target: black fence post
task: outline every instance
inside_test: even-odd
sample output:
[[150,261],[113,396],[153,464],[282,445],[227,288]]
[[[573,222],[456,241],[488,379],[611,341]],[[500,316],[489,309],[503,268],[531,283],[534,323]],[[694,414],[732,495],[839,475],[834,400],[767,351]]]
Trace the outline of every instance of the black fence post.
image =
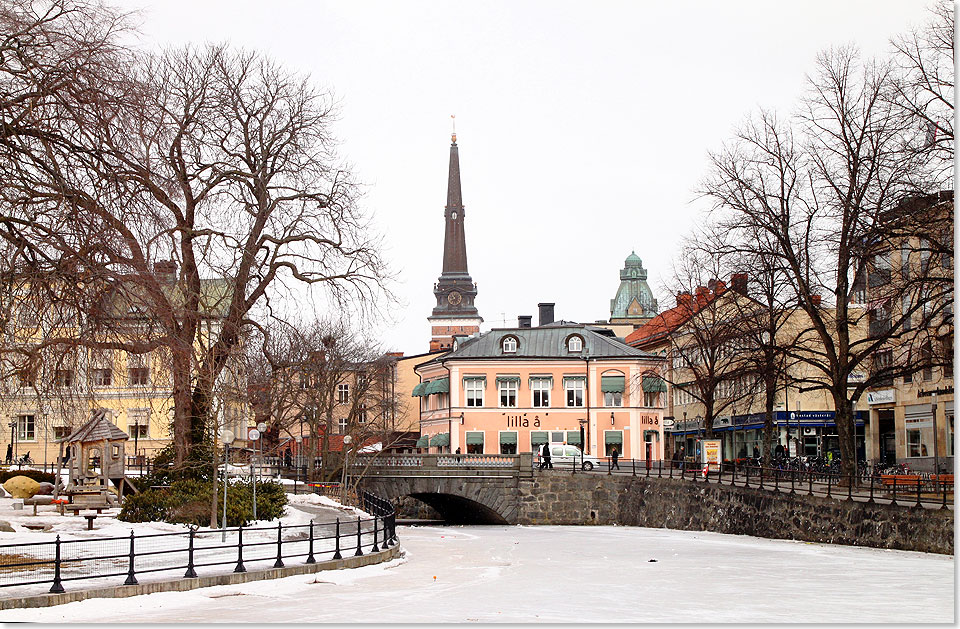
[[872,473],[870,476],[870,493],[869,498],[867,502],[869,504],[875,504],[874,497],[874,476]]
[[357,524],[357,548],[354,556],[362,556],[363,554],[361,547],[361,519],[358,515]]
[[662,478],[662,465],[663,461],[664,460],[660,459],[657,462],[657,479]]
[[378,516],[375,515],[373,521],[373,545],[371,551],[375,553],[379,552],[378,541]]
[[[635,466],[636,460],[632,458],[631,460],[632,466],[632,474],[635,478],[636,476],[636,468]],[[647,475],[649,478],[649,466],[647,469]]]
[[675,466],[671,463],[669,470],[669,478],[672,479],[672,475],[674,467]]
[[795,495],[795,480],[796,470],[791,469],[790,472],[791,487],[790,492],[791,495]]
[[305,563],[310,564],[317,563],[314,555],[314,528],[312,519],[309,523],[309,553]]
[[746,474],[745,477],[745,482],[744,487],[750,487],[749,480],[750,482],[750,467],[749,465],[745,465]]
[[892,491],[892,496],[891,505],[897,505],[897,499],[896,501],[897,491],[897,479],[896,475],[893,476]]
[[189,532],[188,558],[188,562],[184,578],[197,578],[197,573],[195,572],[194,559],[194,541],[195,531],[192,527]]
[[124,585],[137,585],[138,583],[134,572],[135,550],[135,541],[134,531],[131,530],[130,535],[129,567],[128,573]]
[[848,495],[847,499],[848,501],[852,501],[852,491],[853,485],[855,481],[855,476],[851,475],[849,480],[848,489]]
[[285,566],[282,560],[282,524],[278,521],[277,551],[277,557],[273,568],[281,568]]
[[947,507],[946,481],[941,481],[938,473],[938,483],[940,483],[942,495],[942,502],[941,509],[946,509]]
[[828,471],[827,475],[828,485],[827,493],[827,497],[830,498],[832,497],[831,493],[832,477],[832,473]]
[[812,487],[813,473],[812,471],[808,471],[808,496],[812,496],[813,494]]
[[48,593],[62,593],[65,591],[62,585],[61,578],[61,541],[58,533],[55,543],[54,577],[52,585]]
[[914,505],[918,508],[922,508],[921,499],[921,494],[922,478],[918,477],[916,481],[917,490],[916,494],[917,498],[916,505]]
[[341,551],[340,546],[340,521],[338,517],[336,521],[335,538],[335,552],[332,558],[336,560],[342,559]]
[[763,486],[763,470],[762,463],[759,469],[760,469],[759,484],[759,488],[761,489],[765,488]]
[[242,523],[238,528],[238,562],[235,568],[234,572],[246,572],[246,570],[243,561],[243,556],[242,552],[243,548],[242,541]]
[[779,492],[779,479],[781,471],[780,469],[776,469],[775,471],[774,469],[775,479],[775,490]]
[[607,465],[607,475],[611,475],[612,471],[612,465],[610,460],[608,458]]

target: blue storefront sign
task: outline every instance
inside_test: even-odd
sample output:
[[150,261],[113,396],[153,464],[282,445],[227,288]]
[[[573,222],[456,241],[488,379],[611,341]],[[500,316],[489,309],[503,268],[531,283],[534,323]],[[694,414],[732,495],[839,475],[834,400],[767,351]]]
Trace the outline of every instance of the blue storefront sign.
[[[774,411],[774,424],[780,426],[826,427],[835,426],[836,411]],[[765,413],[754,413],[746,415],[732,416],[732,425],[714,425],[713,432],[762,428],[765,420]],[[855,424],[862,427],[868,416],[868,411],[859,410],[855,412]],[[699,432],[685,427],[679,422],[675,433],[685,434]]]

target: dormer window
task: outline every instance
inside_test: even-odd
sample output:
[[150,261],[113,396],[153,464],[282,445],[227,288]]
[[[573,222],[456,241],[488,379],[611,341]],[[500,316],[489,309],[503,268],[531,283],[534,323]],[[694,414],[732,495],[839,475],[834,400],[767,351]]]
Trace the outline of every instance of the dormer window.
[[567,348],[568,352],[573,353],[578,353],[582,351],[583,347],[583,340],[580,336],[572,335],[567,340]]
[[503,353],[516,353],[518,345],[517,337],[512,336],[508,336],[503,338],[502,343],[502,349]]

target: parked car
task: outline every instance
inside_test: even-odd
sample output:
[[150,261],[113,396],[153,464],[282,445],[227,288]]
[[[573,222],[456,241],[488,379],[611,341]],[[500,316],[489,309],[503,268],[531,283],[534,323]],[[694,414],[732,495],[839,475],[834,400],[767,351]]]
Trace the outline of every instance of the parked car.
[[[588,454],[584,455],[578,446],[559,444],[551,444],[550,448],[552,464],[556,467],[571,467],[575,461],[578,462],[583,470],[590,471],[600,463],[597,457]],[[540,464],[538,459],[537,464]]]

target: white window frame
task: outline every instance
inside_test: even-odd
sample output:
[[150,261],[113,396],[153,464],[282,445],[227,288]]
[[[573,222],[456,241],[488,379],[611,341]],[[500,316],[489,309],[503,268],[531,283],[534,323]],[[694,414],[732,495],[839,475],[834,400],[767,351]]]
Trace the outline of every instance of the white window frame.
[[[519,380],[502,380],[497,382],[498,396],[498,408],[518,408]],[[508,397],[506,405],[504,402],[504,393]],[[512,392],[512,404],[508,403],[510,402],[509,397]]]
[[516,353],[518,348],[518,340],[513,336],[507,336],[502,339],[501,345],[503,353]]
[[[127,374],[128,380],[128,385],[132,387],[145,387],[150,385],[150,368],[144,365],[135,365],[133,366],[128,366]],[[140,371],[141,369],[144,376],[143,381],[136,381],[135,383],[134,373]]]
[[485,380],[480,378],[466,378],[464,382],[464,403],[466,407],[483,407],[484,401]]
[[623,407],[623,392],[604,392],[604,406],[609,407]]
[[133,430],[138,432],[137,439],[149,439],[149,423],[150,413],[149,409],[131,409],[127,411],[127,432],[133,438]]
[[91,374],[92,386],[97,387],[108,387],[113,386],[112,369],[103,367],[98,367],[91,370]]
[[[550,408],[552,384],[552,380],[545,378],[533,378],[530,383],[531,397],[531,406],[534,408]],[[538,401],[538,393],[540,398]]]
[[33,413],[22,413],[17,415],[16,421],[17,439],[18,442],[36,442],[36,415]]
[[337,385],[337,399],[338,403],[345,403],[349,402],[349,384],[345,383]]
[[[564,379],[564,395],[566,408],[581,408],[585,406],[585,397],[586,393],[585,388],[585,379]],[[577,403],[571,404],[570,401],[571,394],[572,392],[576,398],[576,394],[579,393],[580,399],[578,405]]]
[[568,338],[567,344],[567,348],[568,352],[573,353],[578,353],[582,352],[583,346],[583,339],[577,335],[573,335]]

